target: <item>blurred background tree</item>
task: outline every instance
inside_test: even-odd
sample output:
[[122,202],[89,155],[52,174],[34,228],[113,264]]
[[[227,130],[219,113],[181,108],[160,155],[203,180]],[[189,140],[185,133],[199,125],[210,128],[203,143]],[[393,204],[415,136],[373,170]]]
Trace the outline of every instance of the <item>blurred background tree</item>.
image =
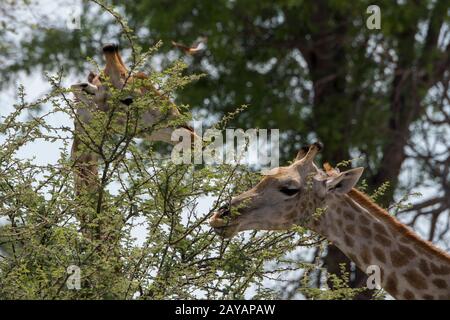
[[[290,160],[300,146],[317,138],[325,144],[323,159],[335,165],[345,159],[357,159],[364,166],[368,193],[372,192],[386,182],[390,185],[377,200],[385,207],[391,207],[398,218],[448,251],[450,243],[449,220],[450,198],[450,135],[449,78],[450,54],[449,1],[376,1],[381,10],[381,30],[370,30],[366,27],[367,7],[373,3],[369,1],[304,1],[300,0],[266,1],[135,1],[110,1],[127,19],[131,28],[135,29],[139,43],[145,50],[163,39],[162,53],[155,57],[159,66],[164,67],[182,56],[188,65],[187,73],[206,73],[205,77],[177,94],[177,101],[193,106],[197,118],[216,119],[242,104],[249,104],[249,108],[232,121],[231,126],[243,128],[278,128],[282,134],[281,155],[284,161]],[[102,43],[113,41],[126,45],[120,28],[100,10],[98,1],[84,1],[80,31],[61,28],[42,29],[30,26],[30,32],[11,41],[11,34],[4,29],[1,33],[0,61],[8,61],[0,66],[3,85],[8,84],[18,71],[59,70],[62,66],[66,71],[86,75],[86,55],[98,60]],[[329,272],[340,274],[340,263],[346,263],[352,288],[365,285],[365,275],[353,267],[346,257],[332,245],[324,252],[317,250]],[[172,41],[190,45],[199,39],[203,41],[204,49],[191,56],[172,45]],[[408,207],[394,205],[401,200],[408,202],[408,194],[422,192],[423,196]],[[371,297],[367,291],[358,298]],[[321,278],[319,273],[316,285],[320,286]],[[296,279],[292,283],[302,283]]]

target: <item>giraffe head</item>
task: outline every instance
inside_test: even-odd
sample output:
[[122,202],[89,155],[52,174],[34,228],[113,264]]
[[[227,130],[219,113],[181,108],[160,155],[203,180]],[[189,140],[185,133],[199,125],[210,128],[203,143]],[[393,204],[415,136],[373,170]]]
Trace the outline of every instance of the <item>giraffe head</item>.
[[[119,106],[122,110],[126,110],[133,102],[141,96],[150,91],[154,93],[161,100],[161,105],[164,103],[170,104],[170,107],[163,111],[156,108],[151,108],[142,114],[141,118],[144,130],[151,132],[145,136],[150,141],[160,141],[175,144],[179,142],[172,140],[172,133],[177,129],[182,136],[190,137],[191,142],[199,138],[189,124],[185,123],[165,127],[158,124],[162,119],[168,121],[178,119],[181,115],[176,106],[169,99],[150,84],[143,83],[150,80],[143,72],[130,73],[124,63],[119,52],[119,46],[116,44],[106,44],[102,49],[106,64],[102,74],[90,73],[86,82],[74,84],[70,87],[76,100],[82,103],[82,109],[92,109],[90,110],[82,110],[81,115],[83,121],[88,121],[91,117],[90,113],[96,109],[103,111],[111,110],[108,101],[111,96],[109,89],[110,85],[125,95],[119,101]],[[119,122],[124,123],[126,118],[120,118]]]
[[[125,80],[129,80],[128,83],[134,78],[129,74],[119,52],[119,46],[116,44],[106,44],[102,49],[106,64],[102,75],[91,72],[89,73],[87,82],[77,83],[71,86],[76,99],[88,105],[93,102],[98,106],[100,110],[106,111],[108,108],[107,101],[110,96],[108,92],[108,86],[111,85],[115,88],[120,90],[124,89]],[[133,102],[133,97],[129,95],[120,100],[121,103],[128,106]],[[108,78],[108,81],[104,78]]]
[[295,225],[302,225],[309,228],[312,219],[318,208],[324,208],[327,196],[345,194],[350,191],[360,178],[363,168],[357,168],[342,172],[336,172],[328,174],[318,168],[314,163],[314,157],[322,148],[321,143],[315,143],[300,150],[294,162],[289,166],[272,169],[255,187],[233,198],[229,204],[222,207],[211,216],[209,223],[221,237],[231,237],[242,230],[286,230]]

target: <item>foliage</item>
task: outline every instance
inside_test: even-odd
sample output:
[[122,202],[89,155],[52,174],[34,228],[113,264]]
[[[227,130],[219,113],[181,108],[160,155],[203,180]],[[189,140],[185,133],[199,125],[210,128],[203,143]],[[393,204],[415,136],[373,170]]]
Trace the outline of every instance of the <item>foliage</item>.
[[[304,231],[274,232],[255,232],[227,240],[220,239],[205,223],[211,213],[198,210],[198,203],[203,196],[208,195],[218,198],[211,212],[232,195],[250,187],[260,177],[242,167],[173,165],[165,155],[139,144],[140,115],[151,108],[165,108],[153,91],[144,94],[126,109],[112,108],[106,112],[96,111],[93,122],[83,124],[83,134],[78,133],[85,149],[98,154],[101,160],[100,179],[94,190],[86,189],[80,194],[75,192],[73,178],[75,162],[68,151],[74,134],[73,128],[52,125],[49,116],[59,114],[79,122],[77,109],[91,107],[70,99],[70,90],[59,85],[65,75],[60,72],[47,78],[53,90],[35,102],[26,102],[26,94],[22,87],[18,91],[19,100],[12,113],[1,119],[0,132],[3,147],[0,151],[0,216],[8,222],[1,228],[0,239],[3,248],[0,261],[0,298],[5,299],[171,299],[213,298],[276,297],[281,294],[261,283],[269,275],[283,275],[283,268],[273,269],[267,267],[268,263],[285,259],[288,254],[311,238]],[[160,91],[169,97],[197,77],[183,75],[183,63],[178,62],[161,72],[149,71],[152,82],[160,84]],[[56,163],[41,165],[20,156],[20,150],[38,141],[46,141],[60,147],[60,156]],[[67,268],[74,265],[81,269],[81,290],[68,289],[67,282],[71,276]],[[131,89],[113,90],[110,84],[109,104],[114,105]],[[155,51],[137,52],[135,69],[142,67]],[[126,125],[118,125],[117,118],[126,116]],[[141,240],[136,239],[136,228],[141,229]],[[166,121],[155,125],[166,126],[173,124]],[[220,124],[232,117],[228,116]]]
[[309,298],[315,300],[327,300],[331,299],[336,300],[342,300],[353,299],[358,293],[363,291],[365,289],[354,289],[349,286],[349,280],[350,274],[346,271],[346,267],[342,264],[341,266],[342,276],[339,277],[335,274],[327,275],[327,282],[332,284],[331,288],[322,289],[318,288],[312,288],[307,285],[310,279],[307,275],[302,279],[304,284],[299,290],[303,293]]
[[[170,92],[178,102],[189,104],[195,113],[214,122],[226,114],[232,114],[224,121],[230,126],[245,128],[279,128],[282,135],[280,154],[285,162],[291,158],[302,144],[319,138],[325,145],[323,159],[334,164],[344,159],[361,158],[365,170],[364,189],[370,194],[388,180],[391,186],[378,194],[377,200],[384,207],[394,208],[399,217],[414,224],[417,218],[430,218],[429,238],[448,247],[449,196],[449,114],[448,103],[450,48],[448,44],[449,2],[432,0],[419,2],[379,1],[382,18],[382,30],[365,29],[366,9],[373,2],[315,1],[292,0],[286,1],[182,1],[175,2],[142,0],[132,1],[83,1],[82,29],[44,28],[16,20],[20,15],[9,14],[21,4],[34,1],[16,0],[12,9],[0,2],[0,22],[4,28],[0,28],[0,68],[1,86],[11,84],[19,73],[46,70],[59,70],[84,75],[89,66],[85,56],[99,62],[100,48],[104,41],[119,41],[128,54],[128,62],[137,67],[140,56],[162,40],[162,48],[154,55],[164,68],[181,58],[187,65],[187,73],[207,75],[180,92]],[[30,188],[36,174],[53,168],[35,168],[36,173],[26,166],[32,163],[14,161],[17,170],[28,169],[16,175],[19,190]],[[207,36],[206,49],[197,55],[187,56],[170,45],[173,40],[189,45],[200,36]],[[18,120],[12,126],[28,134],[15,142],[24,145],[38,133],[32,123],[24,129]],[[406,206],[402,204],[408,196],[422,189],[428,190],[424,201]],[[69,144],[71,131],[60,127],[57,140]],[[250,177],[243,183],[231,178],[225,190],[250,185]],[[123,154],[142,152],[134,138]],[[119,11],[127,17],[128,24],[120,24],[114,16]],[[249,106],[237,116],[232,115],[236,104]],[[340,262],[329,256],[327,268],[334,265],[337,273]],[[66,149],[61,156],[64,166],[71,166]],[[156,65],[144,59],[142,67],[148,70]],[[33,202],[47,204],[44,192]],[[271,296],[272,292],[261,289],[258,296]],[[218,190],[220,181],[225,184],[225,179],[215,178],[214,183]],[[73,189],[67,191],[67,201],[73,200]],[[66,181],[71,181],[70,170],[66,170]],[[232,169],[223,167],[218,175]],[[24,37],[18,37],[17,30],[22,30]],[[108,194],[107,202],[117,196]],[[34,110],[44,102],[30,107]],[[58,112],[68,112],[62,106]],[[13,142],[9,148],[17,150]],[[34,120],[44,125],[43,120]],[[217,127],[224,127],[219,121]],[[316,287],[324,286],[322,281]]]

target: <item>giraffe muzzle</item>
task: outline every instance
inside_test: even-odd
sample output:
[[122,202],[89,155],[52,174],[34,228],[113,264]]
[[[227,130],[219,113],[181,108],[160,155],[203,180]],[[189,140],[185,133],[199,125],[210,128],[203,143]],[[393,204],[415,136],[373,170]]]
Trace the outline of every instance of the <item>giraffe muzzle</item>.
[[222,207],[217,210],[219,211],[214,212],[209,221],[210,226],[214,228],[220,228],[225,227],[229,224],[231,215],[231,211],[230,211],[228,206],[222,206]]
[[220,216],[220,218],[227,218],[231,216],[231,214],[230,207],[227,205],[223,205],[225,206],[220,207],[218,211],[218,212]]
[[239,224],[236,220],[232,218],[232,214],[231,209],[229,205],[224,205],[215,212],[213,214],[209,220],[209,224],[213,229],[216,234],[223,238],[231,238],[236,234],[238,230]]

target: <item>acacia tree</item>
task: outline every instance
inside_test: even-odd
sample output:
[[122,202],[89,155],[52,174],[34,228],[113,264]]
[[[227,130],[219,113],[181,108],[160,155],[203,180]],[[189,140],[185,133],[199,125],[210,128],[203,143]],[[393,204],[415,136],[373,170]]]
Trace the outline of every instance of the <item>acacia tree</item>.
[[[250,187],[260,177],[241,166],[220,165],[214,166],[175,165],[155,146],[149,146],[139,142],[139,132],[142,128],[141,115],[150,109],[165,109],[159,94],[149,90],[126,108],[111,108],[107,111],[96,110],[94,105],[72,100],[70,90],[61,86],[62,72],[46,77],[53,88],[50,92],[34,102],[26,102],[24,88],[20,87],[18,93],[19,98],[11,113],[0,118],[0,136],[2,143],[0,154],[0,215],[6,223],[0,228],[0,298],[5,299],[138,299],[217,298],[277,298],[282,294],[264,283],[268,279],[283,281],[284,273],[317,269],[317,265],[298,262],[291,254],[300,246],[316,246],[322,242],[317,236],[299,228],[286,232],[255,232],[228,240],[220,239],[205,223],[211,212],[230,197]],[[71,157],[69,150],[75,133],[74,128],[55,124],[50,117],[56,114],[69,118],[75,123],[80,121],[77,112],[78,108],[90,108],[95,115],[91,122],[83,123],[83,132],[76,132],[85,149],[96,153],[100,160],[99,183],[87,192],[75,192],[74,187],[74,173],[77,157]],[[122,25],[134,51],[132,70],[142,69],[148,72],[150,81],[158,84],[162,96],[171,96],[197,77],[183,75],[184,64],[179,61],[161,72],[146,70],[146,63],[154,53],[154,48],[143,52],[133,41],[133,35],[122,19],[115,14],[118,23]],[[47,141],[60,148],[60,155],[56,163],[41,165],[20,155],[20,150],[40,141]],[[343,298],[352,296],[357,292],[349,288],[344,280],[334,291],[310,291],[306,282],[303,293],[314,298]],[[109,84],[111,96],[107,99],[110,105],[117,105],[128,89],[114,90]],[[205,195],[217,197],[210,211],[199,211],[198,204]],[[231,114],[215,125],[222,129],[231,118]],[[171,126],[172,122],[162,121],[154,126]],[[118,125],[117,117],[126,118],[125,125]],[[74,276],[79,276],[79,286],[71,282]],[[136,240],[136,229],[140,229],[140,240]]]

